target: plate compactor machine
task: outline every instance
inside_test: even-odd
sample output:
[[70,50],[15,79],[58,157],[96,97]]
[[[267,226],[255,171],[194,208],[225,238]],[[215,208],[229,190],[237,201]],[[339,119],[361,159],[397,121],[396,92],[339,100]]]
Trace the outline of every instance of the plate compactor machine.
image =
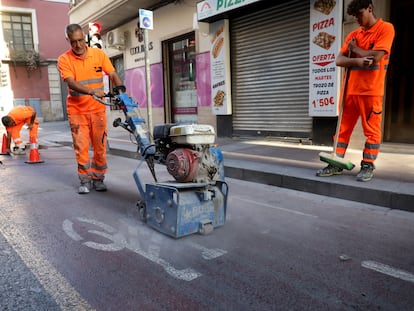
[[[139,117],[137,112],[138,104],[121,89],[115,88],[113,94],[106,95],[113,98],[111,105],[115,105],[124,112],[125,120],[118,118],[113,121],[114,128],[120,126],[132,134],[136,141],[141,158],[133,174],[140,196],[137,206],[141,220],[153,228],[172,237],[177,238],[194,233],[209,234],[217,227],[225,223],[227,206],[228,186],[225,181],[223,156],[219,148],[214,147],[215,135],[214,129],[211,125],[191,124],[165,124],[153,126],[153,143],[150,138],[150,134],[144,126],[145,120]],[[162,182],[158,181],[155,170],[155,164],[163,164],[174,179]],[[139,173],[145,161],[155,181],[144,184]]]

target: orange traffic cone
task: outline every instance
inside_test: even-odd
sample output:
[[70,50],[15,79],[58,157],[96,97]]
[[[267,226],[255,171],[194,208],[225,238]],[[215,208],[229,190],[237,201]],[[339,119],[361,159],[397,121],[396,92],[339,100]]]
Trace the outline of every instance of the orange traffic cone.
[[31,164],[42,163],[45,162],[41,160],[40,157],[38,149],[38,144],[35,137],[30,137],[30,151],[29,160],[24,163],[26,163]]
[[9,152],[7,152],[9,146],[7,144],[7,135],[5,134],[3,134],[2,145],[1,152],[0,154],[3,155],[9,155]]

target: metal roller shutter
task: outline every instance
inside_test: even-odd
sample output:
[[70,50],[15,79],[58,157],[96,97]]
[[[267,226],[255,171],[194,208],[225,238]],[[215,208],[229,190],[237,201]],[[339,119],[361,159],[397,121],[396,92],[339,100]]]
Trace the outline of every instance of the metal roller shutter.
[[277,136],[309,137],[312,127],[312,118],[308,115],[309,69],[309,2],[301,0],[287,1],[270,8],[232,19],[231,24],[232,93],[233,111],[233,133],[251,132]]

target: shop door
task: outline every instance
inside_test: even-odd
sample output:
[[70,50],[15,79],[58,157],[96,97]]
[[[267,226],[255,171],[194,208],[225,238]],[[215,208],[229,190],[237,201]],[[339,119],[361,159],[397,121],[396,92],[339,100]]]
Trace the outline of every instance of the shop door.
[[171,119],[172,123],[197,123],[197,101],[196,76],[196,64],[195,41],[195,33],[190,34],[174,39],[167,42],[168,50],[168,59],[170,76],[169,87],[170,91]]
[[412,13],[414,10],[414,0],[403,0],[401,1],[391,1],[391,16],[390,20],[394,25],[396,34],[391,55],[387,76],[384,135],[384,141],[399,143],[414,143],[414,62],[412,62],[412,56],[410,46],[413,36],[411,26]]

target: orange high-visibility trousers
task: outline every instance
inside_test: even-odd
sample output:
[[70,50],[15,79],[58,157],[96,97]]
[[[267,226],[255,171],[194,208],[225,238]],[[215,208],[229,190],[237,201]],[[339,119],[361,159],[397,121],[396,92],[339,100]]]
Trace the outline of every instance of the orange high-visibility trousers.
[[[69,115],[68,118],[72,134],[74,149],[78,166],[78,176],[81,181],[96,180],[103,180],[107,171],[106,152],[107,137],[106,120],[106,113],[105,112],[77,115]],[[93,155],[90,159],[89,151],[90,145],[92,148]]]
[[345,101],[343,109],[342,119],[339,132],[336,154],[341,157],[345,155],[350,139],[351,135],[359,117],[361,117],[361,123],[366,140],[363,152],[363,161],[365,162],[374,163],[379,153],[382,136],[381,123],[382,125],[382,114],[383,96],[351,95],[347,95]]

